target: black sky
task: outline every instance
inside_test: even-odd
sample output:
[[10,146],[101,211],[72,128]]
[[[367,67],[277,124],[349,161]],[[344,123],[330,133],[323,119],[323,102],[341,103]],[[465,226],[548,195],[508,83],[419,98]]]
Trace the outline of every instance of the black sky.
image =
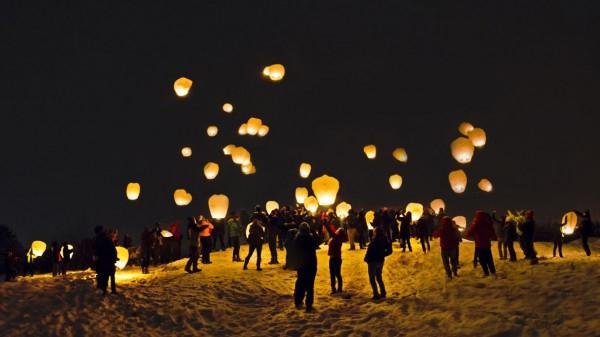
[[[401,205],[409,201],[429,202],[434,196],[446,199],[450,213],[470,215],[474,209],[535,208],[541,219],[553,219],[572,207],[600,210],[598,144],[599,104],[599,3],[595,1],[542,1],[450,2],[438,7],[422,1],[284,1],[108,2],[10,2],[1,3],[0,61],[0,222],[13,227],[22,240],[76,239],[91,234],[93,225],[115,226],[137,237],[142,226],[207,211],[206,198],[213,193],[227,193],[234,208],[248,208],[271,199],[291,204],[295,186],[310,184],[298,178],[297,167],[302,160],[313,163],[313,177],[326,173],[341,179],[341,198],[357,206]],[[458,134],[455,127],[465,119],[487,130],[489,143],[466,169],[471,179],[466,194],[452,195],[447,180],[448,172],[460,166],[450,157],[449,144]],[[252,153],[258,174],[244,177],[220,149],[229,142],[246,146]],[[236,136],[238,125],[251,116],[261,117],[272,129],[265,139]],[[259,78],[263,65],[284,63],[287,72],[284,81],[274,85]],[[185,100],[175,98],[171,83],[181,75],[195,80],[191,95]],[[188,208],[176,208],[171,193],[180,186],[188,189],[195,198]],[[141,199],[134,203],[126,201],[123,188],[131,179],[142,183]],[[218,161],[222,171],[214,182],[206,182],[201,171],[206,161]],[[490,177],[497,191],[488,195],[475,189],[478,178]],[[390,155],[395,146],[407,147],[409,164],[397,164]],[[405,177],[401,191],[391,191],[386,178],[394,172]],[[378,145],[378,160],[366,161],[361,147],[369,142]],[[218,124],[220,134],[212,140],[205,136],[206,125]],[[183,161],[179,151],[185,143],[193,147],[193,158]],[[235,104],[234,114],[226,115],[219,109],[226,100]]]

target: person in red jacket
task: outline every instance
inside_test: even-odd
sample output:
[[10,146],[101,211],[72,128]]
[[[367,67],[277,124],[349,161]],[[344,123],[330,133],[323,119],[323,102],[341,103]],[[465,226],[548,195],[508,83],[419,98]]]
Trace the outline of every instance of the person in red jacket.
[[437,230],[433,233],[433,237],[440,238],[441,257],[448,279],[451,280],[453,276],[457,277],[458,263],[458,250],[460,237],[460,233],[450,217],[444,216],[440,220]]
[[474,237],[476,254],[482,267],[485,276],[489,276],[490,272],[494,275],[496,271],[491,250],[491,241],[496,239],[493,223],[490,215],[482,211],[477,211],[474,219],[467,234],[467,238]]
[[[329,249],[328,250],[328,254],[330,257],[329,264],[331,283],[332,295],[338,292],[343,292],[343,283],[341,274],[342,256],[341,249],[343,242],[349,241],[344,229],[340,228],[336,229],[334,224],[330,222],[326,228],[329,233],[330,238],[328,242]],[[336,288],[336,279],[338,287]]]

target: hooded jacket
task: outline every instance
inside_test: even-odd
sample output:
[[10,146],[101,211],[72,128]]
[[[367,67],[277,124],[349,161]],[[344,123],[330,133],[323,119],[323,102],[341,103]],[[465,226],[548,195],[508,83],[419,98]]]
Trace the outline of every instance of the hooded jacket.
[[458,248],[460,234],[458,230],[454,225],[451,218],[447,217],[443,217],[440,221],[439,228],[433,233],[433,237],[440,238],[440,246],[442,250],[449,250]]
[[475,248],[491,248],[491,240],[495,240],[496,236],[494,230],[492,220],[490,215],[482,211],[477,211],[474,219],[467,234],[468,238],[474,237],[475,243]]

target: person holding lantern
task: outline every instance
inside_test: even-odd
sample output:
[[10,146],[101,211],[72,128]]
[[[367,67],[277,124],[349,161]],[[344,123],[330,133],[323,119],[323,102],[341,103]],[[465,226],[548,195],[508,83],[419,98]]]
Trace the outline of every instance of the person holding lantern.
[[[330,223],[328,227],[326,227],[329,233],[330,238],[328,242],[329,249],[328,250],[328,254],[330,258],[329,264],[331,283],[332,295],[338,292],[343,292],[343,283],[341,274],[342,256],[341,248],[343,243],[348,241],[348,237],[343,228],[336,228],[334,224]],[[337,290],[336,287],[336,279],[337,281]]]
[[593,233],[593,224],[591,219],[591,215],[589,210],[585,210],[584,212],[574,211],[580,218],[579,227],[581,235],[582,246],[587,256],[591,256],[591,250],[588,243],[589,236]]
[[495,275],[496,271],[491,250],[491,241],[496,239],[491,217],[489,214],[482,211],[477,211],[474,219],[467,233],[467,237],[474,237],[475,243],[475,254],[482,267],[485,276],[489,276],[490,274]]
[[386,257],[392,254],[392,246],[382,227],[375,227],[373,234],[373,239],[367,249],[364,260],[368,265],[369,280],[373,291],[373,300],[377,300],[387,297],[384,283],[382,278],[382,274],[385,257]]
[[257,219],[254,219],[250,225],[248,238],[249,250],[248,254],[245,259],[243,269],[246,270],[249,262],[255,250],[256,250],[257,254],[257,270],[260,271],[262,270],[260,265],[261,263],[261,257],[262,247],[264,240],[264,230],[263,228]]
[[296,256],[297,268],[297,278],[295,283],[294,298],[296,308],[301,308],[304,302],[306,306],[306,311],[309,312],[313,311],[314,295],[314,284],[317,271],[317,262],[316,249],[319,247],[320,243],[317,233],[312,232],[308,223],[304,222],[299,225],[299,231],[294,240],[294,248]]

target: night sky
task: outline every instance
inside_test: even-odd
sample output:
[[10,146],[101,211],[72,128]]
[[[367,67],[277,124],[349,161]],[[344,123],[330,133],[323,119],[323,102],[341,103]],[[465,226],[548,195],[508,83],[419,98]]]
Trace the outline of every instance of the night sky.
[[[192,5],[170,1],[117,2],[112,6],[94,1],[50,2],[11,1],[0,4],[0,116],[0,222],[14,229],[21,241],[77,239],[92,235],[92,227],[99,224],[132,234],[137,241],[142,226],[207,212],[207,197],[216,192],[229,195],[232,207],[249,209],[270,199],[292,204],[294,187],[311,185],[297,175],[301,161],[313,163],[312,177],[327,173],[341,180],[339,199],[358,207],[395,206],[443,197],[451,214],[471,216],[475,209],[536,209],[540,221],[555,219],[570,208],[591,208],[594,216],[600,211],[599,136],[600,49],[598,1],[544,1],[448,2],[435,8],[421,1],[293,1],[197,1]],[[449,143],[458,136],[457,125],[465,120],[488,131],[488,144],[465,169],[470,179],[465,195],[452,194],[447,179],[448,172],[461,167],[450,156]],[[229,143],[246,146],[252,154],[258,173],[246,177],[220,150]],[[266,138],[237,136],[237,127],[251,116],[260,117],[272,129]],[[260,78],[263,66],[284,63],[287,74],[281,83],[271,83]],[[177,99],[172,90],[173,81],[183,75],[195,81],[188,99]],[[195,198],[189,207],[176,207],[172,195],[175,188],[186,188]],[[201,169],[208,160],[219,163],[222,170],[214,182],[205,180]],[[141,199],[130,203],[123,191],[130,180],[142,184]],[[390,154],[397,145],[408,149],[409,164],[397,163]],[[485,176],[495,184],[495,191],[487,195],[476,188],[477,181]],[[405,182],[398,192],[388,186],[389,174],[400,173]],[[378,159],[369,162],[361,147],[371,143],[378,145]],[[219,136],[209,139],[204,131],[209,124],[219,125]],[[184,144],[193,147],[193,157],[184,160],[179,153]],[[234,103],[235,111],[229,116],[220,110],[224,102]]]

